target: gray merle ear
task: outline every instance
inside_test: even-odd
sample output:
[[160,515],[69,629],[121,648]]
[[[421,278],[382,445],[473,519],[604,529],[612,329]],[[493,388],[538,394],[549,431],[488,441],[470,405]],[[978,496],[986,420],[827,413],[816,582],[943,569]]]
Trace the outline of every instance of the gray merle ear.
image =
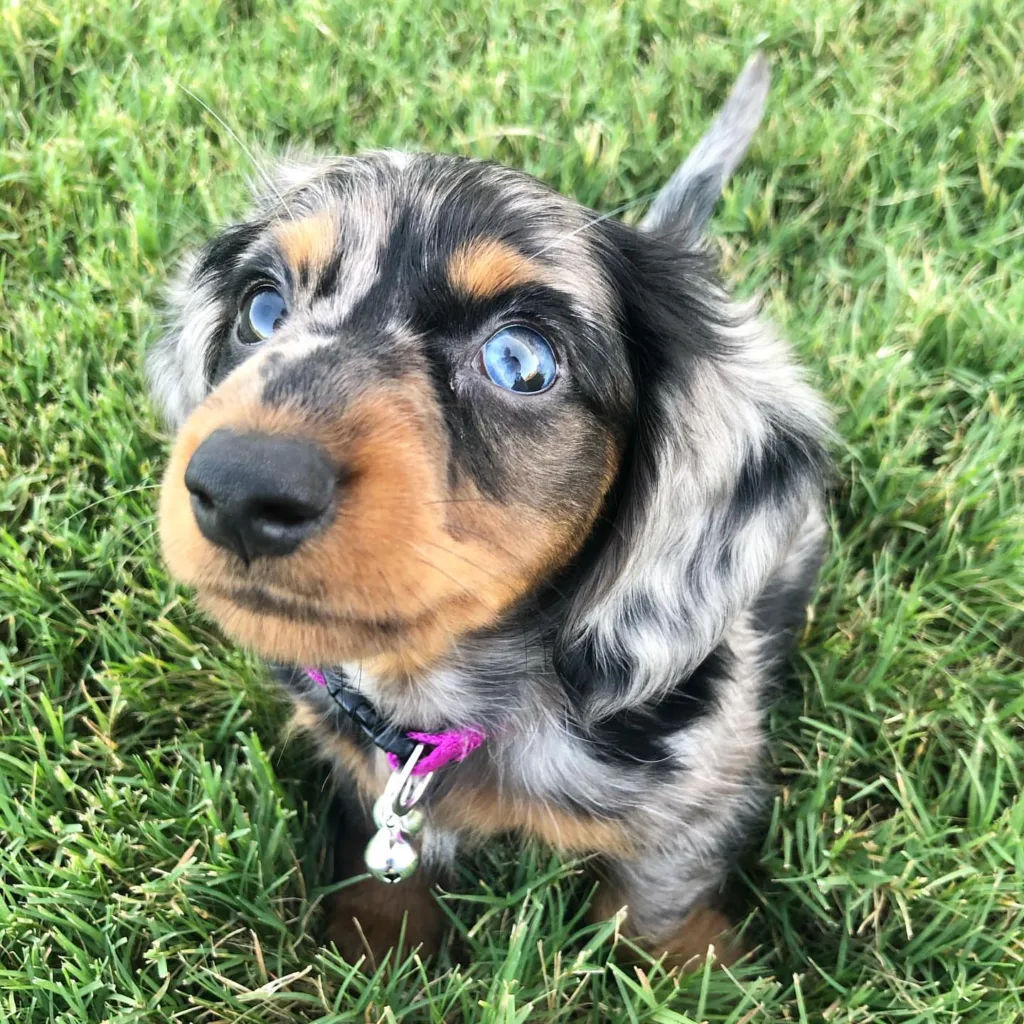
[[731,302],[704,252],[684,246],[679,235],[646,234],[614,221],[593,229],[605,267],[618,295],[623,336],[636,392],[636,417],[617,483],[616,505],[607,512],[612,524],[599,552],[589,561],[556,645],[555,663],[564,681],[600,716],[665,696],[704,665],[784,565],[800,562],[821,529],[820,508],[827,464],[828,414],[779,340],[752,307]]
[[759,51],[749,60],[734,85],[723,107],[709,129],[657,197],[640,226],[644,230],[654,232],[682,232],[688,239],[696,239],[701,235],[728,179],[741,161],[761,121],[770,84],[770,71],[767,59]]

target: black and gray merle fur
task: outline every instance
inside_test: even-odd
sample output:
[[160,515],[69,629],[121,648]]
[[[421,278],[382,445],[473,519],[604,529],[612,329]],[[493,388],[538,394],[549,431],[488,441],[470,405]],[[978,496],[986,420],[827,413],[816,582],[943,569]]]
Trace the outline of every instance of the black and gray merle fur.
[[[549,809],[551,827],[534,829],[555,844],[566,823],[580,822],[565,846],[578,849],[581,836],[623,833],[629,852],[593,845],[636,934],[666,949],[691,912],[714,901],[736,849],[760,816],[765,800],[765,708],[813,587],[824,545],[823,491],[828,414],[781,341],[753,307],[731,301],[703,244],[704,230],[723,185],[741,159],[760,120],[768,86],[767,63],[759,56],[748,64],[715,122],[654,203],[639,229],[596,215],[517,172],[468,159],[385,153],[287,166],[247,220],[228,229],[187,262],[171,293],[169,327],[148,360],[155,397],[176,430],[244,374],[257,374],[258,402],[319,424],[357,398],[369,381],[403,380],[410,371],[427,384],[445,435],[444,476],[498,507],[528,505],[536,515],[581,524],[530,588],[510,599],[492,621],[452,637],[449,649],[398,685],[367,668],[377,656],[340,658],[336,664],[382,714],[404,727],[431,730],[478,724],[490,735],[484,747],[440,777],[434,803],[452,794],[497,794],[507,806]],[[539,324],[559,348],[563,392],[542,402],[492,392],[462,355],[507,318]],[[497,295],[459,296],[446,280],[453,252],[480,238],[496,240],[540,269],[536,277]],[[274,559],[242,564],[229,553],[217,573],[248,582],[246,613],[298,634],[315,614],[307,604],[284,607]],[[236,323],[242,294],[254,278],[279,280],[290,301],[287,324],[258,351],[238,344]],[[275,248],[274,227],[327,210],[338,237],[317,267],[290,267]],[[333,735],[361,744],[351,722],[299,671],[284,672],[290,694],[331,751]],[[490,828],[438,820],[428,806],[424,853],[429,871]],[[202,592],[218,581],[179,553],[171,567]],[[286,661],[324,663],[319,639]],[[350,605],[310,583],[307,592],[352,614]],[[363,744],[369,775],[379,771],[382,754]],[[616,453],[608,485],[597,485],[607,451]],[[282,654],[241,633],[240,639],[278,662]],[[237,616],[214,610],[230,634]]]

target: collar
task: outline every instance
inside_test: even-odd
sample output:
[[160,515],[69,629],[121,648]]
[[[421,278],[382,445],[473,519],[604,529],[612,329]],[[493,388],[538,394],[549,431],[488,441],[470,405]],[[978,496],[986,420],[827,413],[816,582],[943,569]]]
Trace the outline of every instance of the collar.
[[307,666],[303,671],[311,681],[322,687],[379,749],[385,751],[391,768],[397,772],[421,744],[426,749],[410,771],[415,776],[429,774],[449,764],[461,761],[484,742],[486,735],[482,730],[471,726],[434,733],[404,730],[392,724],[357,690],[348,684],[342,672],[330,669],[322,670]]

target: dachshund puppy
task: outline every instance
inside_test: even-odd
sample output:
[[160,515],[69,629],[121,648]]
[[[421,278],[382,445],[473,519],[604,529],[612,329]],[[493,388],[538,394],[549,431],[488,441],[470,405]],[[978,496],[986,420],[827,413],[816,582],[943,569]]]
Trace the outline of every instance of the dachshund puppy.
[[169,327],[147,364],[155,396],[176,435],[161,494],[160,524],[165,561],[228,635],[274,664],[297,717],[349,784],[352,811],[338,857],[344,876],[364,874],[363,849],[375,830],[368,809],[401,770],[418,793],[415,821],[384,805],[386,853],[419,851],[376,868],[393,886],[369,877],[339,891],[330,933],[346,956],[384,953],[399,937],[433,948],[443,919],[431,889],[461,849],[499,833],[529,834],[572,854],[592,854],[601,880],[595,914],[627,908],[626,928],[653,953],[686,963],[714,942],[719,960],[734,955],[719,901],[725,874],[766,807],[764,712],[802,619],[822,555],[828,416],[782,343],[751,307],[731,301],[701,240],[713,207],[760,121],[768,86],[768,64],[758,55],[747,65],[715,122],[636,228],[600,216],[517,171],[471,159],[385,152],[286,166],[250,214],[188,259],[171,291]]

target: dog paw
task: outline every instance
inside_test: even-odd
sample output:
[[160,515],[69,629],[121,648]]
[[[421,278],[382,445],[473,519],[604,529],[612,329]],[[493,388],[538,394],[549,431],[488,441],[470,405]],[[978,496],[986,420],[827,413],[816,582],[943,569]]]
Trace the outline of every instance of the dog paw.
[[365,957],[364,970],[375,971],[393,951],[390,961],[393,965],[399,957],[417,949],[422,957],[433,955],[439,949],[444,915],[437,904],[431,885],[418,878],[412,878],[395,885],[387,885],[374,879],[365,879],[351,883],[335,893],[328,904],[325,944],[333,944],[346,961],[353,964]]
[[[624,908],[628,909],[622,925],[622,933],[641,947],[654,959],[662,958],[666,969],[678,968],[685,972],[698,970],[706,959],[709,947],[713,947],[715,964],[719,966],[730,966],[747,953],[725,914],[708,906],[699,906],[691,910],[673,931],[654,938],[637,933],[624,896],[612,886],[600,884],[590,907],[588,918],[592,923],[609,919]],[[631,960],[631,955],[622,950],[616,954],[620,959]]]
[[663,957],[666,968],[678,967],[685,971],[694,971],[702,966],[711,946],[714,951],[715,964],[719,966],[731,966],[747,952],[735,934],[727,917],[719,911],[708,907],[698,907],[689,914],[675,933],[662,941],[649,944],[650,953],[655,959]]

